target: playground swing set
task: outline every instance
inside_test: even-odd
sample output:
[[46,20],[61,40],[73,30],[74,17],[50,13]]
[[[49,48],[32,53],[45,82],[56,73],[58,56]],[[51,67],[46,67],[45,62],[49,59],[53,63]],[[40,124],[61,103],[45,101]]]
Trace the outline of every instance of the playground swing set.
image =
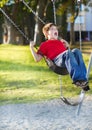
[[[81,90],[79,97],[77,101],[73,102],[67,98],[63,96],[62,92],[62,88],[61,79],[60,77],[63,75],[68,75],[68,73],[67,69],[62,67],[58,67],[54,62],[49,59],[46,59],[44,56],[45,61],[50,69],[54,72],[59,75],[60,83],[60,87],[61,97],[60,97],[63,102],[68,105],[74,106],[78,106],[77,112],[77,116],[79,114],[81,106],[85,96],[85,91],[83,90]],[[20,33],[29,43],[30,41],[30,40],[23,32],[15,23],[6,13],[1,7],[0,10],[3,14],[12,24]],[[31,10],[31,11],[37,18],[42,24],[46,24],[45,23],[34,11],[24,0],[21,0],[26,7],[30,10]],[[92,51],[91,53],[88,65],[87,74],[88,79],[89,79],[89,75],[91,70],[92,64]],[[51,0],[53,4],[54,19],[54,23],[56,24],[56,16],[55,12],[56,14],[55,7],[55,0]],[[35,42],[35,39],[34,40]]]

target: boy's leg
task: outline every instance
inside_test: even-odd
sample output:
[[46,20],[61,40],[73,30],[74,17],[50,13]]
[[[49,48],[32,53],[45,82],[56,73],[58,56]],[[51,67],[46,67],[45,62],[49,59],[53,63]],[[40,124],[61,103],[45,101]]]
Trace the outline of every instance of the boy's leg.
[[82,77],[80,68],[73,52],[72,54],[72,51],[68,50],[65,54],[64,56],[65,62],[66,67],[71,77],[74,82],[78,80],[83,80],[84,77]]
[[[61,66],[65,64],[65,66],[67,69],[74,83],[77,81],[83,80],[84,81],[87,79],[84,79],[84,75],[81,74],[81,70],[77,61],[79,57],[77,55],[75,58],[75,54],[72,52],[68,50],[69,51],[67,51],[61,55],[57,58],[56,58],[54,62],[59,66]],[[80,86],[81,86],[80,82],[79,82],[75,85]],[[88,90],[87,88],[86,92]],[[80,57],[80,54],[79,55]],[[83,83],[84,85],[84,82]]]
[[82,78],[83,76],[83,80],[80,80],[76,82],[75,81],[75,85],[80,86],[86,91],[90,90],[89,89],[89,87],[87,79],[87,72],[86,67],[83,60],[82,54],[79,49],[73,49],[72,52],[74,55],[80,69],[81,75]]
[[80,50],[78,49],[73,49],[72,52],[73,53],[75,57],[81,72],[81,76],[83,77],[83,80],[87,80],[87,72],[85,64],[83,60],[82,54]]

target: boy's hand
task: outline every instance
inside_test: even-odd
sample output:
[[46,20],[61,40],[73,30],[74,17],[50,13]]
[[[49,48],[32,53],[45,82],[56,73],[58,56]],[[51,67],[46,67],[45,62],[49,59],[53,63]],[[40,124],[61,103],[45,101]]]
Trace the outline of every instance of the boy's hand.
[[34,47],[35,46],[35,42],[34,41],[30,41],[30,47]]
[[63,39],[61,39],[61,40],[66,48],[69,48],[69,45],[67,41]]

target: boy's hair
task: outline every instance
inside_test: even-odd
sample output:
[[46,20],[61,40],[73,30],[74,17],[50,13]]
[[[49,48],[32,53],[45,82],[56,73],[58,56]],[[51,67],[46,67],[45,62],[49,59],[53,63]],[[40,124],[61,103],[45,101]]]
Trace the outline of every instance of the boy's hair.
[[53,26],[57,26],[53,23],[47,23],[47,25],[46,23],[42,29],[42,31],[46,39],[48,38],[47,35],[48,30]]

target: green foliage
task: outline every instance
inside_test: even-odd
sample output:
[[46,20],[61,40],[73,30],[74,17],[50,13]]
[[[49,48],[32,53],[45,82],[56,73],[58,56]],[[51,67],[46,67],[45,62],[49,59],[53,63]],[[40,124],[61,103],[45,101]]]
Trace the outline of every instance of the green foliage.
[[4,0],[0,1],[0,8],[4,6],[7,2],[9,0]]
[[63,2],[60,4],[59,5],[57,9],[57,14],[60,15],[64,14],[64,13],[67,9],[69,5],[69,2]]
[[[59,84],[58,75],[50,71],[47,66],[43,59],[40,63],[35,63],[31,55],[30,51],[29,46],[4,45],[0,45],[0,102],[1,104],[10,103],[17,103],[32,102],[37,101],[48,100],[56,98],[60,98],[60,88]],[[62,76],[62,80],[63,92],[64,95],[70,97],[72,96],[73,97],[79,94],[80,90],[80,88],[76,88],[72,83],[71,79],[70,79],[69,75],[65,75],[67,76]],[[88,63],[88,55],[84,55],[85,59],[85,62]],[[92,71],[91,74],[90,79],[91,81],[92,75]],[[92,83],[90,83],[90,87],[92,84]],[[92,91],[89,92],[92,93]]]
[[[70,13],[72,18],[73,16],[74,18],[75,13],[77,13],[78,9],[77,11],[77,7],[78,5],[77,0],[65,0],[67,1],[63,0],[62,0],[60,4],[59,2],[59,5],[57,9],[57,14],[60,15],[64,14],[64,13],[67,9],[67,13]],[[88,2],[87,0],[82,0],[82,4],[86,5]],[[73,18],[72,20],[74,20]],[[70,17],[70,19],[71,19],[71,18]]]

